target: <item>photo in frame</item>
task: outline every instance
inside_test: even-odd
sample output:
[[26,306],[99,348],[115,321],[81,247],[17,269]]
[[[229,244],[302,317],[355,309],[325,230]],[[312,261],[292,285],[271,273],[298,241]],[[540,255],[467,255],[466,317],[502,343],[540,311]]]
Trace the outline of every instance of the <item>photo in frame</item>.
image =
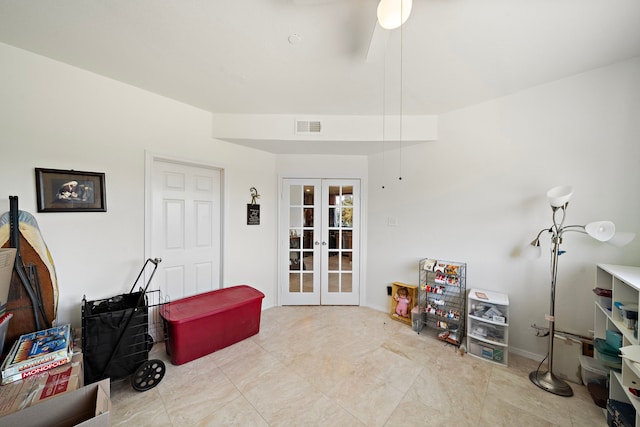
[[105,173],[53,169],[35,168],[36,180],[37,212],[106,212]]

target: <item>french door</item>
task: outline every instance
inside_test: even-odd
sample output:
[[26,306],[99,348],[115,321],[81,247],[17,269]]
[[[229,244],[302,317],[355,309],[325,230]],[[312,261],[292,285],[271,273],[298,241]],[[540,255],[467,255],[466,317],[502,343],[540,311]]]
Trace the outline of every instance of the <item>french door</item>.
[[311,179],[283,179],[282,204],[283,208],[280,226],[281,234],[281,273],[280,277],[282,305],[359,305],[359,268],[360,180]]

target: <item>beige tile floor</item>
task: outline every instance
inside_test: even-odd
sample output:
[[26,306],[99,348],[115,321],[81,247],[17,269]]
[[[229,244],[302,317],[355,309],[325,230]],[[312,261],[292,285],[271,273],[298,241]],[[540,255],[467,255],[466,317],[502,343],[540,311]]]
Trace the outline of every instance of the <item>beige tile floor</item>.
[[455,348],[425,334],[417,334],[407,325],[390,319],[387,314],[363,307],[275,307],[263,311],[260,333],[239,343],[183,365],[175,366],[169,363],[162,344],[156,344],[149,358],[161,358],[167,362],[166,374],[158,386],[145,392],[134,392],[128,381],[112,382],[113,426],[128,426],[415,426],[606,426],[602,409],[594,405],[584,386],[572,384],[575,395],[569,398],[556,396],[539,389],[528,380],[528,373],[538,365],[529,359],[511,355],[508,369],[467,355],[461,357]]

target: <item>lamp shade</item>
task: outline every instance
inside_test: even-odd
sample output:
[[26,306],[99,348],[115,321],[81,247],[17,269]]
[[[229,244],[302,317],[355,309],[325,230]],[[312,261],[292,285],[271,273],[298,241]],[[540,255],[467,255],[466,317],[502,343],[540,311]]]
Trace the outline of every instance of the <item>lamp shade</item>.
[[542,253],[540,245],[538,241],[535,241],[525,247],[522,251],[522,256],[527,259],[536,259],[541,257],[541,253]]
[[571,186],[558,186],[551,189],[547,192],[547,197],[552,207],[561,207],[565,205],[570,199],[572,195],[573,191]]
[[615,232],[612,238],[608,240],[608,243],[618,247],[622,247],[630,243],[635,237],[635,233],[631,232]]
[[609,221],[596,221],[585,225],[585,231],[592,237],[597,240],[602,241],[608,241],[614,236],[615,232],[615,226],[613,222]]
[[377,14],[378,20],[382,28],[387,29],[394,29],[399,27],[406,22],[411,12],[412,6],[412,0],[381,0],[377,8]]

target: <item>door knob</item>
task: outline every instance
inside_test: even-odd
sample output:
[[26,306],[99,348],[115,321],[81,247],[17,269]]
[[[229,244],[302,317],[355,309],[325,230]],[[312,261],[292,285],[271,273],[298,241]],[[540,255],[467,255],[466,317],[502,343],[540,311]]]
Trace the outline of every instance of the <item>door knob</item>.
[[323,240],[322,245],[326,245],[328,244],[324,241]]
[[315,245],[319,245],[319,242],[317,241],[314,242]]

